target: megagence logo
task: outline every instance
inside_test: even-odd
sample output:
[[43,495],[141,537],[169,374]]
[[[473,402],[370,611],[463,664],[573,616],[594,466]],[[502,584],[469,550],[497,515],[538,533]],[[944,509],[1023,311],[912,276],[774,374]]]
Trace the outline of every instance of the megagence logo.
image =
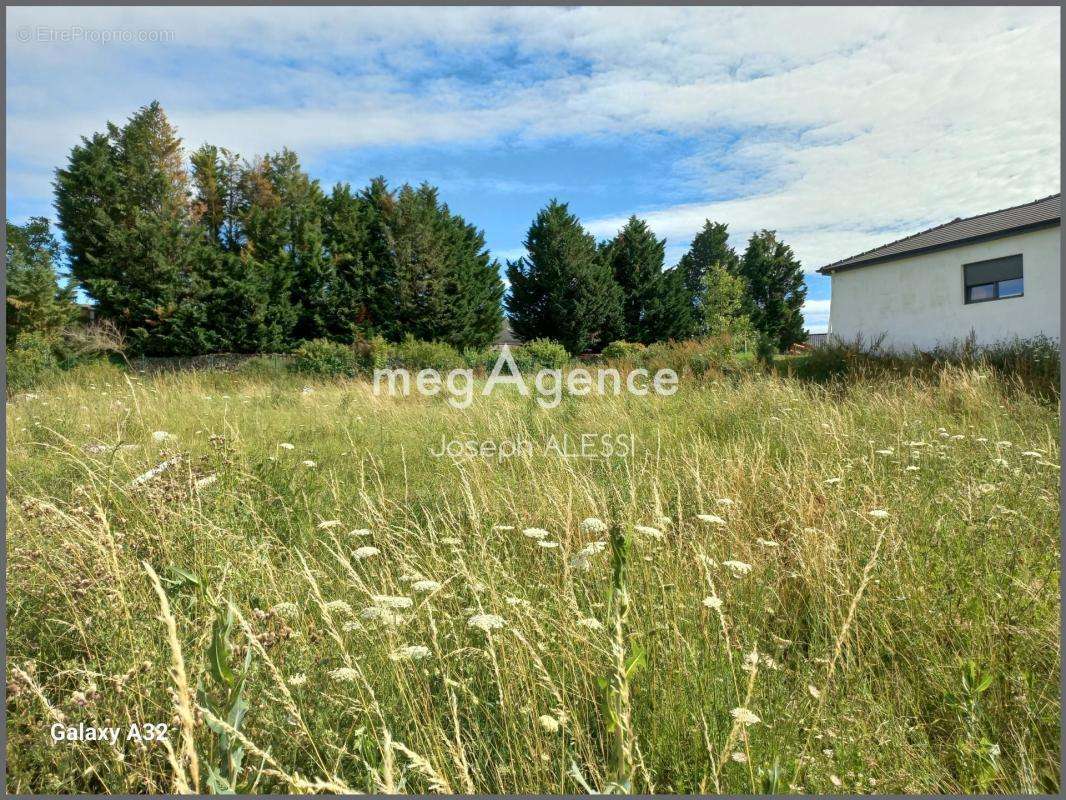
[[[514,386],[522,396],[531,396],[531,387],[536,393],[536,402],[546,409],[556,408],[564,395],[585,396],[592,394],[619,396],[623,391],[636,396],[645,396],[652,392],[658,395],[669,396],[677,392],[678,374],[672,369],[659,369],[652,377],[648,370],[640,368],[622,373],[616,368],[599,368],[593,371],[579,366],[565,372],[560,369],[540,369],[529,383],[521,373],[508,347],[504,345],[481,391],[481,396],[489,396],[501,385]],[[403,367],[374,370],[373,392],[377,396],[408,396],[413,392],[425,396],[435,396],[445,391],[448,395],[447,402],[457,409],[466,409],[472,404],[476,394],[473,369],[455,369],[444,374],[434,369],[423,369],[414,374]]]

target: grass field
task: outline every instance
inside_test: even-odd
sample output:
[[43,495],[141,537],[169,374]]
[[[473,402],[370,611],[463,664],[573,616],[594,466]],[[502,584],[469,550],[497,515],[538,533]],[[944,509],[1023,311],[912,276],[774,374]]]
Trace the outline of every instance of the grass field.
[[[8,791],[13,792],[162,792],[179,790],[577,793],[629,788],[644,792],[1055,792],[1059,786],[1059,403],[1042,400],[977,369],[947,368],[928,378],[896,378],[827,387],[766,375],[684,381],[675,397],[569,398],[553,412],[501,392],[459,412],[439,398],[381,399],[360,382],[311,383],[283,374],[189,373],[138,378],[113,368],[91,367],[8,405]],[[540,452],[549,435],[632,434],[636,452],[629,458],[577,459]],[[534,453],[502,459],[432,457],[442,438],[531,440]],[[118,742],[52,743],[56,723],[119,726]],[[166,741],[126,739],[130,723],[168,723]]]

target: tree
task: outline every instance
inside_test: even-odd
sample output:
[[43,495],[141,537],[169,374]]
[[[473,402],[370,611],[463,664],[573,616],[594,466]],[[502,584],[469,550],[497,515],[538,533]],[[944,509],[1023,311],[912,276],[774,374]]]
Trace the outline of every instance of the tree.
[[700,297],[699,310],[702,316],[700,328],[708,336],[728,336],[734,339],[748,340],[753,332],[748,311],[748,292],[745,280],[720,263],[713,263],[703,274],[704,290]]
[[704,225],[694,238],[689,249],[678,262],[678,269],[683,273],[686,288],[690,298],[694,318],[697,322],[698,333],[710,333],[701,323],[707,319],[707,315],[703,308],[703,304],[708,297],[706,277],[715,265],[720,265],[727,273],[736,274],[739,267],[739,259],[735,251],[728,243],[728,228],[726,224],[705,220]]
[[57,170],[55,189],[59,225],[67,242],[71,273],[97,302],[99,315],[118,322],[125,331],[132,351],[150,354],[168,354],[181,349],[182,330],[196,307],[191,259],[196,250],[189,218],[188,180],[182,164],[181,143],[158,102],[139,109],[122,128],[109,122],[106,134],[98,133],[73,148],[66,169]]
[[8,347],[12,347],[20,334],[37,332],[48,339],[53,339],[76,318],[77,308],[74,302],[74,283],[59,284],[56,268],[60,255],[60,248],[50,229],[48,220],[41,217],[34,217],[21,226],[6,222],[6,264],[7,296],[6,339]]
[[787,350],[791,345],[806,340],[801,310],[806,296],[806,288],[801,266],[788,245],[778,240],[774,231],[764,230],[752,235],[739,265],[739,273],[747,281],[749,292],[749,311],[754,329],[774,344],[779,351]]
[[644,322],[642,327],[643,337],[636,340],[646,344],[657,341],[689,339],[695,335],[698,328],[693,314],[690,295],[686,286],[683,272],[675,267],[662,272],[655,280],[651,297],[647,305]]
[[552,200],[537,216],[529,229],[524,244],[528,255],[507,264],[510,291],[505,301],[513,332],[521,341],[545,337],[557,339],[572,353],[602,349],[622,327],[621,291],[615,282],[610,266],[599,254],[594,238],[584,230],[576,216],[569,212],[567,204]]
[[649,317],[649,312],[658,299],[658,292],[666,286],[660,283],[665,253],[665,240],[657,240],[647,223],[632,215],[617,235],[602,248],[603,256],[609,265],[615,281],[621,289],[623,326],[619,337],[629,341],[648,343],[660,338]]

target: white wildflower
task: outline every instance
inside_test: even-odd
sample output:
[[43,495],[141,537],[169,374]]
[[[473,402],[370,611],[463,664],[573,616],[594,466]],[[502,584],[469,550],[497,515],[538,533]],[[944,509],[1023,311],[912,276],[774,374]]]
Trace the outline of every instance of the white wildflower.
[[821,697],[821,691],[813,685],[809,684],[807,688],[809,693],[813,698],[817,700]]
[[444,544],[455,546],[458,546],[462,544],[462,539],[455,537],[443,537],[440,541]]
[[217,475],[211,474],[199,479],[195,481],[195,489],[203,489],[217,482]]
[[891,448],[880,449],[875,451],[876,455],[888,456],[893,454],[894,450]]
[[905,469],[905,471],[919,471],[920,469],[921,468],[916,465],[908,465]]
[[731,760],[738,763],[746,763],[748,759],[745,753],[740,751],[736,751],[731,754]]
[[554,733],[558,732],[560,725],[559,721],[553,716],[545,714],[540,716],[538,720],[542,728],[549,733]]
[[339,520],[327,520],[319,523],[316,527],[320,530],[325,530],[341,526],[343,523]]
[[527,528],[522,531],[523,535],[529,538],[536,539],[542,539],[548,536],[549,532],[546,530],[541,528],[531,527],[532,528]]
[[368,621],[378,621],[388,625],[398,625],[403,622],[403,617],[386,608],[377,606],[370,606],[361,610],[359,615],[361,619]]
[[750,710],[744,707],[736,707],[731,710],[732,717],[740,724],[745,726],[755,724],[761,721],[759,717]]
[[356,620],[352,619],[354,620],[349,620],[343,623],[342,627],[343,631],[347,632],[351,632],[359,630],[363,630],[363,626]]
[[1021,453],[1022,457],[1037,458],[1042,458],[1042,454],[1040,452],[1032,450],[1028,450]]
[[411,586],[412,590],[418,592],[433,592],[438,590],[441,588],[441,584],[437,581],[426,579],[414,581]]
[[543,540],[538,540],[537,545],[545,549],[552,549],[557,548],[560,546],[558,542]]
[[159,430],[152,433],[152,438],[154,442],[161,443],[176,438],[174,435],[165,431]]
[[270,611],[279,616],[286,617],[290,617],[295,616],[298,612],[298,608],[296,604],[291,602],[285,601],[287,602],[281,602],[271,607]]
[[576,624],[581,627],[591,630],[603,630],[603,625],[599,620],[592,617],[586,617],[578,620]]
[[722,562],[722,566],[727,568],[736,575],[745,575],[751,572],[753,568],[751,564],[735,560],[727,560]]
[[716,501],[719,506],[727,507],[734,505],[734,501],[729,498],[720,498]]
[[468,626],[480,629],[486,632],[504,627],[505,622],[503,618],[494,614],[483,614],[473,615],[468,621]]
[[304,386],[301,391],[301,394],[305,396],[310,395],[314,393],[314,389],[309,386]]
[[420,660],[429,656],[431,651],[425,645],[408,645],[397,650],[390,654],[390,659],[395,661],[404,660]]
[[657,528],[641,525],[635,525],[634,530],[638,533],[656,539],[660,539],[663,537],[663,533]]
[[315,461],[307,459],[301,462],[302,466],[309,468],[315,468],[317,465]]
[[702,599],[702,604],[706,607],[719,612],[723,606],[723,602],[721,598],[717,596],[709,596]]
[[890,516],[888,512],[882,509],[873,509],[868,512],[868,516],[878,519],[885,519]]
[[363,546],[356,549],[353,554],[354,558],[361,560],[370,558],[378,555],[380,551],[377,547],[371,546]]
[[350,606],[345,600],[336,599],[338,600],[331,600],[325,603],[324,606],[329,612],[342,612],[349,615],[353,612]]
[[825,480],[824,483],[826,485],[835,485],[841,483],[842,479],[839,477],[832,477]]
[[357,680],[359,676],[358,671],[352,668],[347,667],[343,667],[332,670],[328,673],[331,678],[338,682],[353,682]]
[[842,787],[842,781],[839,777],[832,773],[829,777],[831,783],[836,787]]
[[413,607],[413,601],[410,597],[402,596],[373,595],[372,599],[375,605],[385,608],[398,609],[403,609]]
[[601,519],[594,517],[588,517],[581,522],[579,528],[580,526],[581,531],[588,533],[602,533],[608,531],[608,526]]
[[721,526],[725,526],[727,524],[726,520],[719,516],[712,514],[698,514],[697,517],[699,520]]
[[286,450],[294,450],[295,446],[291,443],[287,442],[282,442],[277,445],[278,448]]
[[297,687],[307,684],[307,674],[297,673],[288,678],[287,683],[291,686]]
[[509,525],[494,525],[492,530],[503,531],[513,531],[515,528],[515,526]]
[[604,541],[595,541],[590,543],[577,552],[570,560],[571,565],[578,569],[589,570],[591,567],[591,561],[594,556],[602,552],[608,544]]
[[354,529],[349,532],[349,536],[354,537],[366,537],[371,536],[371,530],[363,528],[361,529]]
[[756,541],[762,546],[766,547],[775,548],[780,546],[778,542],[759,537]]

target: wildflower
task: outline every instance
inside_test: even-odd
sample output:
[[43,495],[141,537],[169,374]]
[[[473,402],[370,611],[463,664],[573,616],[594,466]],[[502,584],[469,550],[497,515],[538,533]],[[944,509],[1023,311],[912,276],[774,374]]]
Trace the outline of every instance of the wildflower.
[[723,606],[723,602],[719,596],[709,596],[702,599],[702,604],[706,607],[719,612]]
[[580,528],[583,532],[590,533],[602,533],[608,531],[608,526],[601,519],[594,517],[588,517],[580,523]]
[[375,604],[381,607],[396,609],[410,608],[413,604],[413,600],[409,597],[401,596],[373,595],[372,599]]
[[868,512],[868,516],[878,519],[884,519],[890,516],[888,512],[884,510],[880,509],[873,509]]
[[761,721],[759,717],[750,710],[744,707],[737,707],[732,709],[730,713],[737,723],[745,726],[755,724]]
[[299,673],[291,676],[287,682],[290,686],[298,687],[307,684],[307,674]]
[[310,395],[314,393],[314,389],[309,386],[304,386],[300,393],[305,396]]
[[842,782],[840,778],[834,774],[831,774],[829,777],[831,783],[836,787],[842,787]]
[[875,451],[876,454],[884,456],[888,456],[893,454],[893,448],[886,448],[884,449],[880,449]]
[[328,611],[333,612],[338,611],[350,615],[352,611],[351,607],[346,601],[337,599],[339,600],[332,600],[325,603],[324,606]]
[[778,542],[759,537],[756,541],[759,544],[765,547],[775,548],[780,546]]
[[998,466],[1004,467],[1008,467],[1009,463],[1006,459],[1000,458],[995,458],[992,463]]
[[356,549],[353,554],[356,559],[361,560],[377,556],[380,552],[379,548],[372,546],[363,546]]
[[443,537],[441,540],[442,543],[449,545],[457,546],[462,544],[462,540],[456,537]]
[[712,514],[698,514],[697,517],[699,520],[721,526],[725,526],[727,524],[725,519],[719,516]]
[[277,604],[271,607],[270,611],[279,616],[290,617],[296,615],[298,609],[295,603],[285,601]]
[[554,733],[558,732],[560,725],[559,721],[553,716],[545,714],[540,716],[538,720],[542,728],[549,733]]
[[656,539],[661,539],[663,535],[659,529],[648,526],[638,525],[633,528],[638,533]]
[[492,530],[503,531],[513,531],[515,528],[515,526],[509,525],[494,525]]
[[502,628],[505,623],[503,618],[494,614],[477,614],[468,619],[468,626],[481,629],[486,633],[494,629]]
[[519,606],[527,608],[533,607],[529,600],[512,596],[509,596],[504,599],[506,603],[511,606]]
[[195,481],[195,488],[200,489],[205,488],[217,482],[217,475],[211,474]]
[[347,683],[356,681],[359,676],[357,670],[347,667],[343,667],[332,670],[328,673],[331,678],[338,682],[345,682]]
[[377,621],[387,625],[399,625],[404,621],[402,616],[387,608],[376,606],[370,606],[363,609],[360,613],[360,618],[367,621]]
[[908,465],[905,469],[905,471],[919,471],[919,467],[915,465]]
[[529,538],[536,539],[543,539],[549,535],[549,533],[546,529],[531,527],[523,530],[523,535]]
[[604,625],[598,620],[591,617],[586,617],[578,620],[576,624],[581,627],[591,630],[602,630]]
[[537,545],[545,549],[549,549],[558,548],[559,544],[558,542],[542,540],[538,540]]
[[821,694],[820,690],[810,683],[807,688],[810,695],[816,700],[820,698]]
[[748,759],[747,758],[746,754],[740,751],[736,751],[731,754],[731,760],[737,763],[746,763]]
[[155,442],[160,443],[164,442],[168,440],[176,438],[174,435],[169,433],[165,431],[160,430],[152,432],[152,438]]
[[577,552],[570,560],[571,565],[578,569],[589,570],[591,567],[591,559],[605,549],[607,543],[603,541],[595,541],[590,543]]
[[1030,450],[1024,451],[1020,454],[1024,457],[1035,458],[1041,458],[1042,454],[1037,451]]
[[741,669],[747,672],[755,672],[758,666],[759,660],[759,654],[754,648],[752,652],[745,654]]
[[406,659],[409,660],[419,660],[427,657],[431,654],[428,647],[421,645],[408,645],[397,650],[390,654],[390,659],[397,661]]
[[412,590],[419,592],[433,592],[438,590],[441,588],[441,584],[437,581],[426,579],[414,581],[411,586]]
[[727,568],[736,575],[746,575],[752,571],[752,565],[747,563],[736,560],[727,560],[722,562],[722,566]]
[[318,465],[312,460],[305,460],[301,462],[302,466],[309,468],[314,468]]
[[977,488],[979,493],[983,495],[989,494],[995,491],[996,487],[992,484],[988,483],[979,484]]
[[351,632],[359,630],[363,630],[363,626],[357,621],[353,619],[345,622],[342,626],[343,631],[347,632]]
[[371,530],[363,528],[365,529],[355,529],[349,532],[349,536],[354,537],[366,537],[371,535]]
[[734,500],[727,498],[721,498],[716,501],[719,506],[727,507],[734,505]]
[[842,479],[839,477],[832,477],[825,480],[824,483],[826,485],[835,485],[841,483]]
[[287,442],[282,442],[278,444],[278,448],[286,450],[294,450],[295,446],[291,443]]
[[341,526],[343,523],[339,520],[327,520],[319,523],[316,527],[320,530],[325,530]]

